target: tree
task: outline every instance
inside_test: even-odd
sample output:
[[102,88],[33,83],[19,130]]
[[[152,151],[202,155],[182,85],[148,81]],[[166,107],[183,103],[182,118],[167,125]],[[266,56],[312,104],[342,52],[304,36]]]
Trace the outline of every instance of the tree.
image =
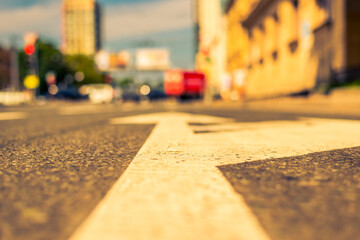
[[77,72],[82,72],[84,75],[84,80],[80,82],[75,82],[76,85],[78,85],[96,83],[103,83],[103,75],[96,69],[94,60],[91,57],[83,55],[70,55],[65,57],[67,66],[72,70],[70,71],[74,74]]
[[[76,86],[93,83],[103,83],[103,75],[96,69],[94,61],[92,57],[83,55],[71,55],[65,56],[52,44],[39,39],[36,44],[35,53],[37,57],[37,67],[40,80],[40,94],[47,93],[46,73],[51,72],[55,72],[57,83],[66,85],[73,84]],[[19,55],[20,75],[20,79],[24,80],[28,72],[29,67],[28,58],[24,52],[25,51],[20,51]],[[84,74],[84,78],[81,82],[73,81],[74,76],[77,72],[81,72]]]
[[66,62],[64,57],[61,52],[57,49],[51,44],[39,41],[38,41],[37,45],[38,51],[39,72],[40,84],[40,93],[47,92],[46,74],[51,71],[55,73],[57,81],[57,83],[61,83],[64,81],[66,74],[72,73],[70,68]]
[[[40,80],[40,93],[42,94],[47,92],[46,74],[51,71],[55,73],[57,81],[57,83],[63,82],[67,74],[72,73],[72,71],[65,61],[65,59],[61,52],[50,43],[45,42],[40,39],[36,42],[36,46],[35,53],[37,57],[37,65],[38,73]],[[19,51],[19,63],[20,79],[24,80],[24,79],[29,73],[29,67],[28,58],[24,52],[25,51]]]

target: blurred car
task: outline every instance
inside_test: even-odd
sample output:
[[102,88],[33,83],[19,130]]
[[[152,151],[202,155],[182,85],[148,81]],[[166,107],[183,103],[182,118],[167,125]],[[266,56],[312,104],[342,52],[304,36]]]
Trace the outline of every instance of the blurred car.
[[164,91],[157,89],[151,89],[150,93],[148,95],[149,99],[152,100],[161,100],[167,98],[167,96]]
[[114,95],[114,91],[113,87],[109,84],[88,84],[90,85],[85,85],[80,88],[80,92],[84,95],[88,95],[89,99],[91,102],[96,104],[101,103],[109,103],[113,101]]
[[122,96],[122,100],[125,102],[139,102],[140,100],[140,96],[134,91],[130,91],[126,89],[124,91],[123,89]]
[[78,88],[71,86],[72,87],[63,88],[63,89],[61,88],[53,95],[55,98],[62,99],[78,100],[85,99],[88,97],[81,94],[80,95]]

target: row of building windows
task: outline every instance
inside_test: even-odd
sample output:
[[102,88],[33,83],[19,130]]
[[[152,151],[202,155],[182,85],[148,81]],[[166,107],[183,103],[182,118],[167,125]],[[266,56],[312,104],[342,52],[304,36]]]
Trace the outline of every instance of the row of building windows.
[[[290,53],[295,54],[297,52],[298,46],[298,40],[297,40],[290,42],[288,45],[288,49]],[[254,63],[258,63],[259,65],[263,65],[264,63],[264,58],[262,57],[260,57],[259,60],[255,61],[249,61],[252,62],[248,65],[248,69],[252,69],[254,64]],[[272,51],[269,57],[271,57],[272,60],[275,61],[279,58],[279,51],[277,50],[273,50],[275,51]]]

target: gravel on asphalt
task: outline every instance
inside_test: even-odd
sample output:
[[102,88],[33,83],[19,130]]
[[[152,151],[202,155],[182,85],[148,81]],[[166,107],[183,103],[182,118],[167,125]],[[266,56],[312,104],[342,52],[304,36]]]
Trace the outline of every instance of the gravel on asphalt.
[[0,154],[0,239],[12,240],[67,239],[103,197],[113,184],[125,170],[141,147],[153,128],[151,125],[123,125],[113,126],[104,121],[60,132],[56,130],[54,134],[48,132],[40,137],[25,139],[21,141],[3,145]]
[[272,239],[277,240],[320,240],[341,239],[348,240],[359,239],[360,233],[360,147],[344,149],[307,154],[307,155],[289,157],[277,159],[263,160],[238,164],[219,166],[220,170],[238,193],[242,195],[248,204]]

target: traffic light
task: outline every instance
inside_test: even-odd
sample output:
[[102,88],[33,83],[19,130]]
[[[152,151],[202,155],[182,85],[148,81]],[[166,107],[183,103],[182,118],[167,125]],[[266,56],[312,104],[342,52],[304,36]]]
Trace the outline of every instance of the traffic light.
[[25,53],[30,56],[31,54],[32,56],[35,52],[35,46],[31,44],[27,44],[26,46],[25,44],[24,51]]
[[25,54],[24,53],[24,58],[27,69],[30,74],[35,74],[36,62],[36,58],[35,53],[36,49],[34,44],[26,44],[23,49]]
[[24,49],[24,58],[26,69],[26,75],[27,75],[24,80],[24,86],[28,89],[37,89],[39,86],[38,67],[37,46],[38,34],[33,32],[28,32],[23,35],[25,45],[23,51]]

